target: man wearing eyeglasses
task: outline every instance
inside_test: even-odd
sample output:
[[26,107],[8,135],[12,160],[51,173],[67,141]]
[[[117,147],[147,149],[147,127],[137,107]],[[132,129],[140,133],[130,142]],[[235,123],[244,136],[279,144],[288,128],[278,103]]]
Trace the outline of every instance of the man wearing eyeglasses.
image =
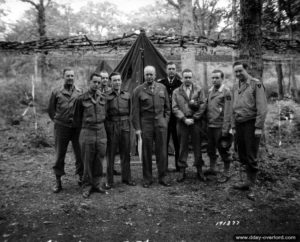
[[105,193],[105,191],[100,186],[103,175],[103,161],[106,154],[106,148],[107,138],[104,123],[106,116],[106,99],[102,92],[99,91],[101,83],[101,78],[99,74],[93,73],[90,78],[88,91],[78,97],[75,103],[74,121],[78,127],[81,127],[81,131],[79,140],[81,149],[82,159],[84,164],[83,181],[83,192],[82,194],[84,198],[88,198],[92,192]]
[[[176,88],[180,87],[182,83],[180,78],[178,74],[176,72],[176,67],[175,63],[171,62],[169,62],[168,61],[166,70],[167,72],[167,78],[163,79],[159,81],[161,84],[165,85],[166,88],[169,96],[170,104],[170,108],[172,105],[172,96],[173,92]],[[168,124],[167,143],[167,149],[169,144],[170,138],[172,135],[173,145],[174,143],[175,157],[175,165],[176,171],[179,171],[178,161],[179,153],[179,144],[177,135],[176,124],[176,118],[172,111],[170,117],[170,119]],[[166,164],[166,168],[168,171],[168,158]],[[167,151],[167,156],[168,154],[168,149]]]
[[180,168],[181,173],[177,180],[179,182],[183,182],[186,178],[186,169],[188,166],[187,161],[189,148],[188,146],[189,142],[189,138],[191,137],[194,154],[194,165],[197,169],[197,178],[202,181],[206,180],[202,170],[204,163],[202,159],[201,146],[201,123],[206,106],[206,100],[204,90],[195,84],[192,71],[189,69],[185,69],[182,71],[183,83],[181,86],[174,91],[172,99],[172,110],[177,118],[177,130],[180,147],[178,164]]

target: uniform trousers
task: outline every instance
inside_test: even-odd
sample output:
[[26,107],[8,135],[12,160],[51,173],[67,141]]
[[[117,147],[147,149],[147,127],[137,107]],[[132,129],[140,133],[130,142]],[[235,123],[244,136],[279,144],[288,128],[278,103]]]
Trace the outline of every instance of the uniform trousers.
[[230,162],[230,153],[229,151],[230,147],[226,149],[222,148],[220,145],[219,141],[222,136],[222,128],[208,127],[208,150],[207,148],[209,158],[212,160],[216,160],[217,158],[216,151],[217,149],[224,163],[226,163]]
[[98,130],[82,128],[80,135],[80,142],[83,164],[84,162],[83,183],[83,188],[97,188],[100,182],[100,178],[103,176],[103,161],[105,157],[106,152],[106,148],[107,138],[105,128],[102,123]]
[[251,172],[253,171],[254,172],[258,170],[257,154],[259,149],[260,137],[256,137],[255,134],[255,119],[240,123],[236,122],[236,139],[239,158],[240,162],[246,165],[247,170]]
[[[177,122],[177,118],[172,114],[171,114],[169,123],[168,124],[167,142],[167,155],[168,157],[168,147],[171,135],[173,141],[175,153],[175,165],[177,171],[179,168],[178,164],[179,152],[179,145],[177,131],[176,126]],[[166,167],[167,170],[168,168],[168,159],[167,157]]]
[[153,141],[155,144],[155,149],[156,161],[158,172],[158,179],[161,180],[165,177],[166,173],[167,149],[167,127],[158,127],[154,125],[153,119],[149,120],[142,120],[142,155],[143,173],[143,177],[145,182],[152,182],[152,159]]
[[75,157],[75,163],[76,173],[80,176],[82,176],[83,172],[83,162],[82,162],[80,149],[79,140],[80,129],[78,128],[74,128],[65,126],[55,123],[54,126],[55,149],[56,151],[56,160],[53,169],[56,176],[60,176],[65,175],[65,158],[69,142],[71,141]]
[[191,138],[194,155],[194,166],[198,168],[202,167],[204,163],[203,162],[202,158],[201,145],[201,120],[196,120],[194,124],[187,126],[183,121],[179,120],[178,122],[177,120],[177,130],[178,138],[180,146],[179,157],[178,165],[180,168],[184,168],[188,167],[187,161],[189,149],[189,139]]
[[125,120],[115,121],[109,121],[106,123],[107,139],[107,180],[108,184],[114,184],[114,175],[113,177],[114,169],[114,163],[117,150],[119,150],[121,163],[121,170],[122,182],[126,182],[130,181],[131,177],[130,164],[130,126],[129,119]]

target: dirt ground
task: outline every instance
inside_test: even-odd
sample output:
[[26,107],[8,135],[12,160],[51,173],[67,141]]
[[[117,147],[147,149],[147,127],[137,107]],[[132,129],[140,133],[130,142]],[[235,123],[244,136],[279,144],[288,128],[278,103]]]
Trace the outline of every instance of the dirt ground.
[[[41,133],[32,140],[33,123],[28,121],[22,121],[20,125],[10,126],[1,130],[0,167],[0,241],[137,241],[233,241],[233,236],[237,234],[298,234],[299,241],[300,215],[299,209],[300,199],[300,182],[299,178],[300,170],[299,158],[300,142],[296,141],[285,143],[280,147],[273,145],[268,146],[269,151],[265,155],[261,167],[262,171],[259,175],[257,188],[255,190],[256,200],[247,199],[247,193],[233,190],[231,186],[241,179],[240,167],[237,161],[233,163],[231,173],[233,178],[228,182],[220,185],[213,176],[206,182],[195,181],[195,169],[192,165],[192,155],[189,159],[188,179],[182,184],[176,183],[177,173],[167,173],[173,186],[167,188],[158,185],[157,180],[149,190],[142,187],[142,168],[136,157],[132,157],[132,175],[138,184],[135,188],[120,184],[120,177],[116,177],[116,188],[109,191],[107,195],[97,194],[92,194],[89,199],[82,198],[80,189],[76,182],[77,178],[74,174],[74,162],[71,148],[66,156],[66,169],[67,175],[63,177],[63,191],[58,194],[53,194],[54,177],[51,169],[55,156],[51,134],[51,125],[45,114],[39,117],[39,125],[46,129],[45,133]],[[174,157],[171,155],[169,165],[174,166]],[[208,157],[204,154],[206,164],[205,170],[208,166]],[[153,166],[155,178],[157,173],[154,160]],[[222,170],[222,164],[219,160],[218,169]],[[115,169],[120,170],[119,162]]]

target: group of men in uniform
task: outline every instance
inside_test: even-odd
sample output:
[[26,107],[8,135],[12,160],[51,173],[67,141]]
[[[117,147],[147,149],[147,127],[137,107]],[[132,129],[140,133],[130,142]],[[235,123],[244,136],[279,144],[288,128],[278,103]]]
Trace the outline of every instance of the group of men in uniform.
[[[265,92],[262,82],[250,76],[247,71],[247,65],[238,61],[233,64],[234,73],[237,80],[231,92],[223,83],[224,73],[220,70],[213,70],[212,75],[212,86],[209,90],[207,97],[203,88],[197,85],[192,71],[188,69],[182,70],[182,80],[176,72],[176,65],[171,61],[167,65],[167,78],[157,81],[155,68],[147,65],[144,70],[144,83],[135,88],[132,95],[121,88],[122,82],[120,73],[114,72],[109,75],[107,72],[93,73],[90,78],[88,91],[82,92],[74,86],[74,71],[66,68],[63,73],[65,84],[52,92],[49,104],[49,116],[55,123],[54,128],[56,155],[56,161],[53,168],[56,176],[56,185],[53,192],[57,193],[62,190],[61,176],[65,174],[64,167],[64,160],[69,141],[72,141],[76,162],[76,172],[79,176],[79,184],[83,189],[83,197],[88,198],[92,192],[106,193],[100,184],[103,176],[103,160],[107,157],[107,181],[104,188],[109,189],[114,187],[114,161],[118,150],[120,155],[122,174],[122,182],[131,186],[137,185],[131,178],[130,165],[130,130],[132,125],[139,140],[142,140],[142,153],[143,187],[149,188],[153,182],[152,167],[153,143],[155,151],[159,185],[168,186],[172,184],[167,180],[168,162],[168,145],[171,136],[173,141],[175,153],[175,167],[178,174],[177,182],[183,182],[186,178],[187,161],[190,142],[194,153],[194,165],[197,170],[197,178],[202,181],[206,181],[206,175],[216,175],[217,150],[224,163],[223,175],[221,180],[225,182],[229,179],[229,171],[231,160],[229,149],[232,135],[236,137],[239,159],[246,166],[247,178],[245,183],[237,184],[234,188],[248,190],[254,185],[258,169],[257,164],[258,145],[267,111],[267,104]],[[210,168],[204,172],[203,165],[201,141],[203,137],[203,119],[207,122],[208,155],[210,160]],[[110,78],[111,89],[107,84]]]

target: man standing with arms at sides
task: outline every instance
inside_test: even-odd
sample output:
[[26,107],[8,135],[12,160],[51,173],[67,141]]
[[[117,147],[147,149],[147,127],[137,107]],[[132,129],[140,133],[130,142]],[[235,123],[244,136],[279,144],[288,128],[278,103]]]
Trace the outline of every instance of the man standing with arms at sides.
[[54,123],[54,135],[55,141],[56,159],[55,164],[53,167],[54,173],[56,177],[56,184],[53,190],[54,193],[59,193],[62,189],[61,176],[65,175],[65,156],[67,151],[68,145],[71,140],[75,156],[75,160],[76,172],[79,176],[78,184],[81,185],[83,172],[83,166],[80,151],[79,140],[80,128],[76,127],[73,122],[74,108],[74,103],[76,98],[81,94],[81,90],[78,89],[74,84],[74,70],[70,68],[67,68],[63,70],[64,85],[54,90],[51,95],[48,108],[48,112],[49,116]]
[[[161,84],[165,85],[169,96],[170,106],[171,108],[172,104],[172,96],[173,92],[176,88],[180,87],[182,83],[179,76],[177,75],[176,71],[176,67],[175,63],[171,62],[167,62],[167,78],[163,79],[159,81]],[[177,134],[176,125],[177,121],[175,115],[171,111],[170,120],[168,124],[167,143],[167,156],[168,154],[168,147],[171,135],[172,135],[173,145],[174,143],[175,155],[175,165],[176,171],[179,171],[178,161],[179,153],[179,144]],[[168,160],[167,158],[166,168],[168,171]]]
[[83,181],[83,197],[88,198],[92,192],[105,193],[105,191],[100,187],[103,174],[103,162],[106,152],[106,146],[107,138],[104,123],[106,116],[106,108],[105,97],[99,90],[101,83],[101,77],[95,73],[91,75],[89,82],[89,89],[77,98],[75,105],[74,122],[81,128],[80,139],[80,143],[82,158],[84,164]]
[[230,127],[232,110],[231,99],[231,95],[230,91],[223,83],[224,77],[224,73],[220,70],[214,70],[212,73],[212,82],[213,86],[209,89],[207,107],[208,138],[208,155],[210,159],[210,169],[204,174],[216,175],[216,169],[215,171],[217,157],[216,153],[216,149],[217,149],[224,163],[224,177],[221,181],[226,182],[229,178],[229,171],[231,159],[229,151],[229,147],[223,148],[220,143],[221,137],[229,137],[229,133]]
[[171,186],[165,179],[166,174],[167,144],[167,127],[170,115],[170,109],[168,95],[165,85],[155,82],[156,74],[156,69],[152,66],[146,66],[144,70],[145,83],[141,84],[134,90],[132,104],[133,102],[132,119],[132,123],[137,135],[142,137],[142,153],[143,175],[144,183],[142,187],[149,188],[153,181],[152,172],[152,156],[153,140],[155,144],[156,161],[158,170],[158,179],[160,184],[164,186]]
[[[105,98],[107,95],[112,89],[109,85],[109,75],[107,71],[106,70],[102,70],[100,73],[101,80],[100,91],[104,94]],[[121,173],[114,169],[113,170],[113,174],[118,176],[122,174]]]
[[201,146],[201,120],[206,107],[206,100],[204,90],[199,87],[195,85],[192,71],[189,69],[185,69],[182,71],[183,83],[179,88],[175,89],[172,99],[172,110],[177,118],[177,131],[180,147],[179,156],[179,160],[178,164],[180,168],[181,173],[177,180],[179,182],[183,182],[186,178],[186,169],[188,165],[187,161],[189,149],[188,148],[189,141],[189,137],[191,137],[194,154],[194,165],[197,169],[197,178],[202,181],[206,180],[202,170],[204,163],[202,159]]
[[233,119],[232,128],[233,132],[236,136],[237,145],[239,158],[241,163],[246,165],[247,180],[244,183],[234,186],[235,189],[244,190],[248,190],[255,185],[258,168],[257,159],[257,155],[259,147],[260,137],[261,137],[267,112],[267,101],[263,84],[260,80],[254,78],[247,73],[247,64],[240,62],[236,62],[233,64],[233,68],[237,81],[233,87]]
[[121,90],[121,86],[122,82],[121,78],[121,74],[117,72],[113,72],[110,76],[112,90],[108,92],[106,97],[107,101],[107,111],[106,128],[108,140],[107,145],[107,188],[111,188],[114,186],[114,182],[113,177],[115,156],[118,148],[119,148],[120,158],[121,162],[122,178],[122,182],[128,185],[133,186],[137,185],[131,180],[130,161],[130,119],[129,119],[131,108],[131,102],[130,93],[125,91]]

